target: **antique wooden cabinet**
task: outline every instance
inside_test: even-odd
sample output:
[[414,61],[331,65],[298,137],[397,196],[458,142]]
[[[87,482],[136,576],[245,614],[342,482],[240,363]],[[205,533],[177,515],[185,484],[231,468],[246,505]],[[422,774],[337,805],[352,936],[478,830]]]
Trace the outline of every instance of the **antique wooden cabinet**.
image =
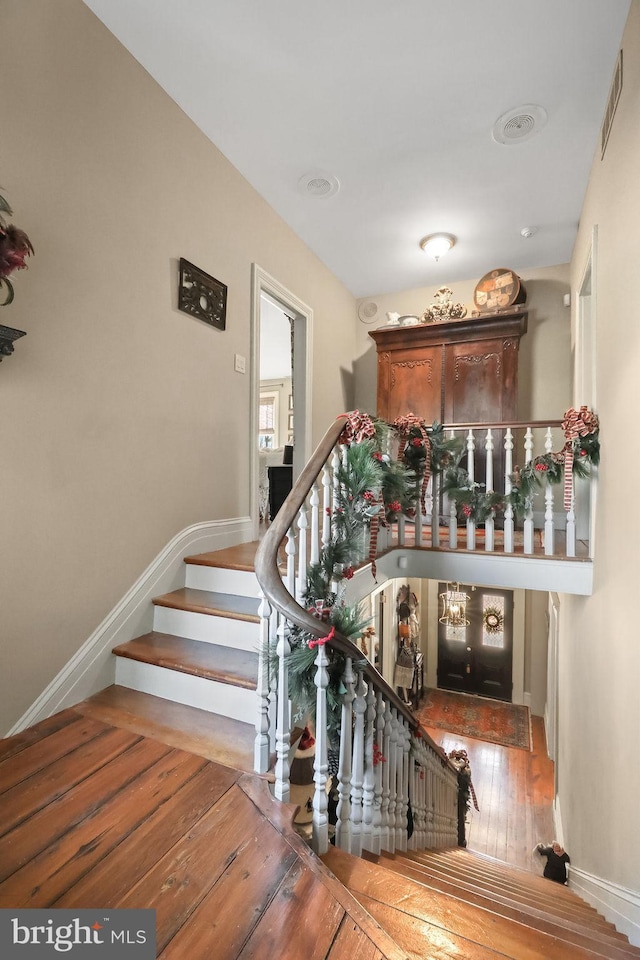
[[514,312],[410,326],[388,326],[369,332],[376,343],[378,358],[377,394],[377,415],[391,421],[410,412],[428,422],[463,423],[469,422],[486,423],[517,419],[517,378],[519,342],[527,327],[527,314],[515,307]]

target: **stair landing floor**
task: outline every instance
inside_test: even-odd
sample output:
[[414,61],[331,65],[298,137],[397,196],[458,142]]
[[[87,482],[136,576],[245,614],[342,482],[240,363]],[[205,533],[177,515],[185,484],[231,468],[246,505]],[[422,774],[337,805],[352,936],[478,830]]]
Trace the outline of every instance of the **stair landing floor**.
[[166,960],[224,960],[268,958],[323,960],[400,960],[406,956],[310,851],[291,826],[294,808],[272,800],[266,781],[111,723],[107,723],[70,708],[0,743],[0,907],[65,908],[155,908],[157,923],[157,956]]

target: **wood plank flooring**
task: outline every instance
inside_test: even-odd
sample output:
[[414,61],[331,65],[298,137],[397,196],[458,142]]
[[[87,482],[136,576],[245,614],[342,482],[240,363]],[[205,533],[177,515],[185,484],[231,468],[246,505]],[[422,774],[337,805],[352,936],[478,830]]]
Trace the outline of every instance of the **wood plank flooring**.
[[553,838],[553,822],[552,807],[554,792],[554,766],[547,756],[542,718],[532,717],[533,748],[532,752],[459,736],[437,728],[427,728],[429,734],[447,753],[454,749],[465,749],[469,756],[473,783],[478,800],[479,812],[471,808],[467,830],[468,849],[485,854],[535,873],[541,873],[543,864],[533,848],[540,841],[550,842]]
[[265,781],[131,730],[126,715],[123,729],[117,726],[116,708],[111,704],[113,724],[71,708],[0,744],[0,907],[112,908],[145,907],[157,910],[157,956],[165,960],[266,960],[275,957],[291,960],[400,960],[406,956],[312,853],[292,828],[294,808],[273,801]]

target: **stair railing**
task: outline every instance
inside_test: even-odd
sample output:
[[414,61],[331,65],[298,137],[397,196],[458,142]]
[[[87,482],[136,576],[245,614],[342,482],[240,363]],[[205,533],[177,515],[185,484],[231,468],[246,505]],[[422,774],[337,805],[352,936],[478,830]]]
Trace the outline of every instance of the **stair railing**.
[[[437,847],[457,845],[458,776],[455,767],[373,665],[364,660],[358,647],[305,608],[301,602],[306,582],[307,558],[314,563],[331,535],[331,515],[337,497],[338,473],[344,452],[338,442],[345,423],[340,417],[328,430],[262,540],[256,556],[256,573],[261,589],[261,644],[258,686],[259,716],[256,726],[255,769],[262,774],[269,769],[271,748],[275,744],[275,798],[289,802],[292,711],[289,695],[290,636],[293,628],[304,631],[317,651],[315,659],[316,710],[312,847],[320,855],[329,848],[329,825],[327,791],[330,751],[339,766],[333,772],[333,787],[337,794],[335,843],[352,854]],[[328,668],[331,657],[344,657],[339,742],[330,744],[327,717]],[[414,831],[408,836],[410,819]],[[378,550],[385,548],[381,537]]]

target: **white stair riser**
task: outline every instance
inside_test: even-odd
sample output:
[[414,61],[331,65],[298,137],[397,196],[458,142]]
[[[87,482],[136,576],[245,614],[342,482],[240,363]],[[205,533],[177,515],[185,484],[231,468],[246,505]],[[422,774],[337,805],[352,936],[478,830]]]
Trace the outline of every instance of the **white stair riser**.
[[255,690],[238,687],[205,678],[194,676],[158,666],[117,656],[116,669],[116,684],[166,699],[181,704],[191,706],[247,723],[255,723],[257,698]]
[[185,587],[254,598],[259,597],[259,586],[254,573],[249,571],[242,571],[191,564],[186,564],[185,577]]
[[239,649],[257,652],[259,645],[259,625],[256,623],[215,616],[160,606],[154,606],[154,630],[205,642],[229,646]]

